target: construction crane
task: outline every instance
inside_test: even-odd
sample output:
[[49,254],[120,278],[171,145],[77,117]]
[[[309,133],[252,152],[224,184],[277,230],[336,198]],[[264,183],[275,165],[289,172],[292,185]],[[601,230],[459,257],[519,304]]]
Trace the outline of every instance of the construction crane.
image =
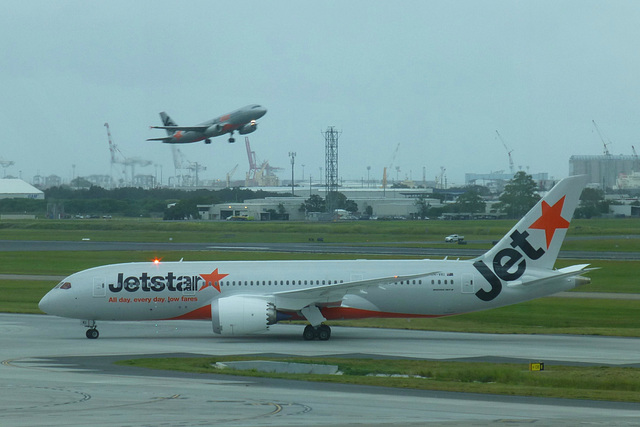
[[231,186],[231,179],[233,175],[237,169],[239,165],[240,164],[236,164],[234,168],[228,172],[227,171],[226,178],[226,188],[230,188]]
[[246,180],[245,185],[248,186],[254,185],[259,186],[279,186],[279,180],[275,173],[277,171],[283,170],[283,168],[270,166],[268,159],[259,164],[258,163],[255,152],[251,148],[249,138],[245,136],[245,142],[248,158],[250,169],[246,176]]
[[513,176],[515,173],[515,169],[513,160],[512,155],[513,149],[510,149],[507,145],[498,131],[497,129],[496,131],[497,137],[499,138],[502,143],[502,144],[507,152],[508,156],[510,172]]
[[133,183],[135,174],[135,166],[139,165],[143,167],[151,165],[153,163],[150,161],[135,157],[127,158],[123,154],[113,142],[110,131],[109,124],[105,122],[104,126],[107,128],[108,140],[111,157],[111,170],[114,164],[120,164],[124,166],[125,170],[125,179],[126,177],[126,168],[129,167],[131,172],[131,179],[130,183]]
[[383,170],[383,181],[382,179],[383,190],[386,190],[388,175],[387,170],[391,170],[395,161],[398,151],[399,151],[400,143],[398,143],[392,155],[390,163],[388,167],[384,167]]
[[[446,187],[446,174],[445,176],[446,168],[442,166],[440,167],[439,184],[439,188],[441,189],[445,189]],[[438,179],[435,180],[438,181]]]
[[611,141],[607,139],[609,142],[607,143],[595,121],[596,120],[592,120],[592,122],[602,142],[604,149],[604,155],[608,156],[612,155],[611,154],[609,150],[608,147],[611,143]]

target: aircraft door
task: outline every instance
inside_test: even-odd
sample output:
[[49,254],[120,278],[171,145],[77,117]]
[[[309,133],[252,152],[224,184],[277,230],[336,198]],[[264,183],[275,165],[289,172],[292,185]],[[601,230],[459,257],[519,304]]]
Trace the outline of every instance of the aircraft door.
[[93,297],[105,297],[106,295],[106,283],[105,278],[101,277],[95,277],[93,280]]
[[461,288],[462,293],[473,293],[475,292],[474,281],[474,275],[472,274],[463,274],[462,277],[462,290]]

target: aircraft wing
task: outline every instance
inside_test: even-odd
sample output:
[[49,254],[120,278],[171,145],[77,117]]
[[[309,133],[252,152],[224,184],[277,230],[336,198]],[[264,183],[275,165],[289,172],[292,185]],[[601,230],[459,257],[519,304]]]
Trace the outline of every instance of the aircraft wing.
[[156,129],[162,129],[174,131],[190,131],[203,132],[211,126],[211,125],[206,126],[200,125],[198,126],[151,126],[151,128]]
[[412,280],[439,273],[440,271],[429,272],[411,275],[385,277],[318,286],[309,288],[276,292],[274,295],[276,299],[276,305],[278,309],[295,311],[300,310],[311,304],[323,304],[340,302],[345,295],[360,292],[366,292],[366,288],[377,287],[382,288],[387,285],[397,282]]

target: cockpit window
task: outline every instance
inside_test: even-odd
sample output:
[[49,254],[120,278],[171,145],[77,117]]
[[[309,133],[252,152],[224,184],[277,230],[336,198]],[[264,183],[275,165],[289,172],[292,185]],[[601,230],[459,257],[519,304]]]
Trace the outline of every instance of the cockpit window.
[[69,282],[62,282],[55,287],[58,289],[70,289],[71,287],[71,283]]

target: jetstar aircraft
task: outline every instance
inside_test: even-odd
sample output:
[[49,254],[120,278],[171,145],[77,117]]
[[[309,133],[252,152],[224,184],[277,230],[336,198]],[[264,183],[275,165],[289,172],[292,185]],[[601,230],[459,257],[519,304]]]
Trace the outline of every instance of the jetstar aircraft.
[[194,126],[179,126],[164,112],[159,113],[164,126],[151,126],[151,128],[160,129],[165,129],[168,136],[159,138],[151,138],[146,140],[151,141],[160,141],[173,144],[184,143],[190,143],[204,140],[206,144],[211,144],[211,138],[227,133],[231,134],[228,141],[232,143],[236,141],[232,134],[236,131],[242,135],[250,133],[257,129],[257,120],[266,114],[267,110],[259,105],[255,104],[246,106],[230,113]]
[[491,249],[479,258],[468,260],[254,261],[150,262],[108,265],[85,270],[69,276],[43,297],[39,304],[40,309],[49,314],[84,320],[88,338],[97,338],[96,320],[155,320],[200,319],[211,320],[214,333],[226,335],[244,335],[268,330],[269,326],[282,320],[305,319],[310,323],[304,330],[303,339],[329,340],[331,329],[322,323],[328,320],[376,317],[398,318],[446,316],[505,306],[571,289],[590,282],[582,273],[589,271],[588,265],[576,265],[559,269],[553,267],[586,180],[583,175],[563,179]]

